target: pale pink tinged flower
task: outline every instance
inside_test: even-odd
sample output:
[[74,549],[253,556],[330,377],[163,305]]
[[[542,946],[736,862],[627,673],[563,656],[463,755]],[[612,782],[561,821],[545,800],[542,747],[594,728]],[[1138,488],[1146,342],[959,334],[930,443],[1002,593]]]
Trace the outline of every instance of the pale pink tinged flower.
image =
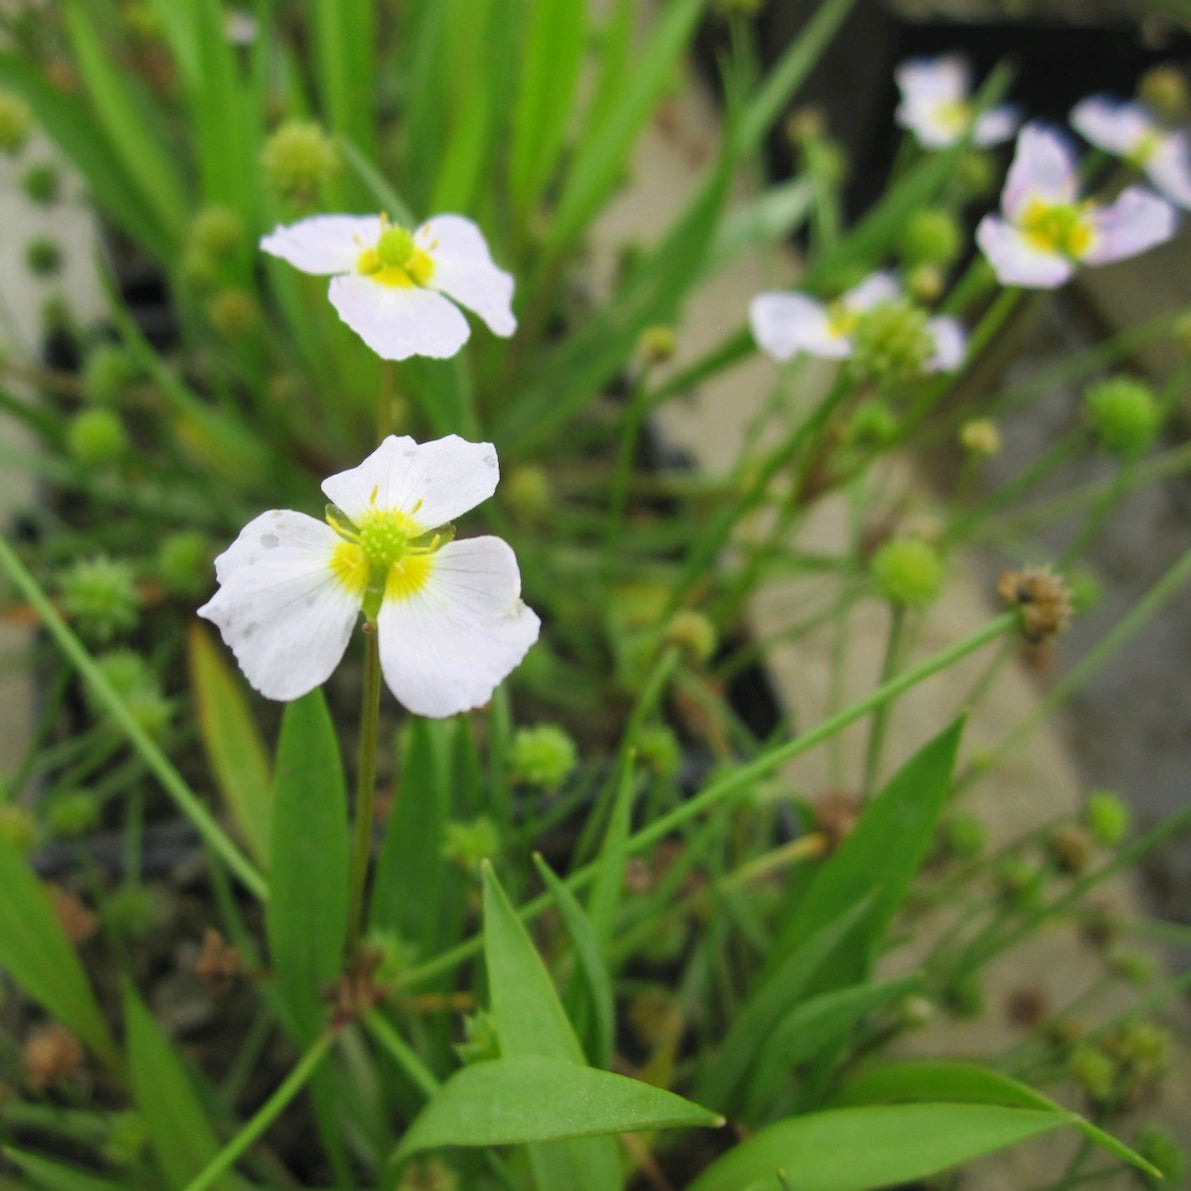
[[1071,124],[1087,141],[1105,151],[1128,161],[1142,171],[1164,196],[1183,208],[1191,208],[1191,141],[1185,132],[1165,129],[1141,102],[1119,101],[1103,95],[1095,95],[1082,101],[1071,111]]
[[1174,208],[1164,200],[1138,187],[1129,187],[1107,206],[1079,199],[1075,158],[1067,142],[1058,134],[1034,123],[1022,129],[1001,200],[1003,218],[987,214],[977,228],[976,240],[1002,284],[1047,289],[1063,284],[1080,264],[1101,264],[1135,255],[1172,237],[1177,220]]
[[963,363],[967,348],[967,338],[966,331],[959,320],[948,316],[940,316],[927,320],[927,330],[934,342],[934,351],[926,365],[926,372],[950,372],[958,370]]
[[1011,138],[1021,120],[1017,109],[1011,105],[1003,105],[977,115],[970,102],[970,69],[965,59],[955,53],[934,58],[913,59],[901,64],[895,71],[895,79],[901,93],[901,101],[894,115],[898,124],[912,131],[924,147],[935,149],[948,147],[970,132],[972,143],[983,146],[995,144]]
[[261,239],[261,249],[310,274],[331,275],[329,298],[342,319],[382,358],[397,360],[419,355],[443,358],[455,355],[470,335],[468,324],[456,303],[476,313],[496,335],[513,335],[517,324],[511,308],[514,279],[494,264],[482,233],[472,221],[458,214],[437,215],[412,232],[392,224],[383,216],[319,215],[277,229]]
[[375,622],[382,674],[393,695],[410,710],[423,716],[444,717],[482,705],[537,639],[541,622],[520,599],[520,573],[511,547],[491,535],[454,542],[448,522],[493,494],[500,473],[493,445],[449,437],[419,445],[412,438],[390,436],[357,467],[329,477],[321,487],[332,503],[327,524],[301,513],[274,509],[253,519],[215,563],[219,590],[197,613],[216,624],[252,686],[267,698],[292,700],[325,682],[341,659],[362,611]]

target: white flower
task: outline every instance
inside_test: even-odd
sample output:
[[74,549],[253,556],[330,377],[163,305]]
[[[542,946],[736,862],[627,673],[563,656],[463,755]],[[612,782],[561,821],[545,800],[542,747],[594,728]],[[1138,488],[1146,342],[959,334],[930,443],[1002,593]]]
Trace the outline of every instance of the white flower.
[[412,438],[390,436],[357,467],[329,477],[321,487],[332,503],[326,524],[299,512],[273,509],[253,519],[215,563],[219,590],[197,613],[216,623],[252,686],[269,699],[293,700],[325,681],[341,659],[362,610],[376,625],[382,674],[392,693],[413,713],[440,718],[482,705],[538,638],[540,619],[520,600],[520,575],[513,551],[502,539],[486,536],[453,542],[447,523],[493,494],[499,475],[494,446],[452,436],[419,445]]
[[1090,143],[1112,154],[1126,159],[1143,171],[1158,190],[1173,202],[1184,208],[1191,208],[1191,142],[1186,133],[1164,129],[1142,103],[1115,100],[1103,94],[1083,99],[1071,112],[1070,120],[1073,127]]
[[933,58],[913,59],[901,64],[894,73],[902,98],[894,117],[898,124],[912,131],[924,147],[935,149],[952,145],[971,130],[972,143],[981,146],[996,144],[1012,137],[1020,121],[1017,109],[1010,105],[1002,105],[976,116],[970,104],[970,67],[960,55],[952,54]]
[[[853,334],[860,318],[865,312],[899,299],[900,291],[897,281],[890,273],[882,271],[872,274],[833,303],[825,304],[802,293],[765,292],[755,297],[750,304],[749,319],[754,339],[764,352],[779,362],[787,361],[800,352],[831,359],[843,359],[852,355],[854,348]],[[956,370],[962,362],[966,345],[966,338],[962,325],[951,317],[938,317],[927,320],[926,329],[933,341],[934,351],[924,367],[928,372]]]
[[1139,186],[1126,188],[1111,204],[1100,206],[1093,200],[1079,200],[1075,159],[1065,138],[1039,125],[1031,124],[1022,129],[1000,202],[1004,218],[986,214],[977,228],[976,239],[1002,284],[1039,288],[1061,286],[1072,274],[1077,264],[1103,264],[1136,255],[1172,237],[1177,215],[1169,203]]
[[472,221],[460,215],[446,214],[433,217],[413,231],[391,224],[382,216],[318,215],[278,228],[261,240],[261,249],[310,274],[332,275],[328,296],[341,317],[381,358],[400,360],[416,354],[440,358],[454,356],[471,332],[455,302],[477,313],[495,334],[508,337],[517,329],[511,307],[514,279],[494,264],[482,233]]

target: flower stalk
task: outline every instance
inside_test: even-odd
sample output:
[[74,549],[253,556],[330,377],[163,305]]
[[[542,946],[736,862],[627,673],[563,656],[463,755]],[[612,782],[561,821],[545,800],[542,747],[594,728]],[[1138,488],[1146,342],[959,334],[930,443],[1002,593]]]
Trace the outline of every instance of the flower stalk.
[[349,863],[349,913],[346,952],[349,965],[357,958],[363,929],[364,895],[370,854],[374,813],[381,673],[376,625],[369,620],[364,627],[366,646],[362,701],[355,813]]

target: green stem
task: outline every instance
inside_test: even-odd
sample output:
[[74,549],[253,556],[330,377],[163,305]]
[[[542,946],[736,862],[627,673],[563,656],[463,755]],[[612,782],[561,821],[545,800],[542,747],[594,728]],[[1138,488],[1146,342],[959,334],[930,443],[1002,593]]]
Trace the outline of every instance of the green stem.
[[[872,796],[877,779],[887,730],[890,703],[883,703],[874,710],[870,729],[861,788],[861,804],[865,806]],[[905,607],[898,602],[891,605],[891,619],[881,673],[881,684],[890,682],[899,668],[905,620]]]
[[366,645],[355,812],[349,871],[349,929],[347,941],[347,954],[349,963],[355,958],[362,934],[365,884],[371,849],[374,807],[377,746],[381,677],[376,625],[370,622],[365,629]]
[[315,1072],[337,1034],[329,1031],[320,1036],[269,1098],[237,1134],[186,1187],[184,1191],[203,1191],[212,1186],[265,1131],[302,1089]]
[[377,440],[379,445],[393,431],[393,409],[395,394],[395,364],[389,360],[381,360],[377,416]]
[[266,880],[229,838],[155,742],[138,722],[95,663],[88,651],[62,618],[33,576],[25,567],[4,536],[0,534],[0,565],[33,608],[61,651],[75,668],[99,702],[129,739],[169,796],[192,823],[205,842],[224,862],[251,894],[262,901],[267,900],[268,888]]
[[633,387],[622,422],[622,429],[615,462],[606,525],[604,549],[604,570],[608,583],[612,580],[618,539],[623,525],[628,493],[630,474],[641,428],[647,412],[645,386],[652,369],[645,366]]
[[[1018,612],[1012,611],[999,616],[968,637],[877,688],[867,696],[825,720],[815,728],[712,781],[705,789],[631,836],[627,844],[627,855],[640,853],[686,824],[757,782],[882,705],[955,663],[1019,625]],[[477,935],[409,970],[402,986],[413,985],[449,970],[479,952],[481,941]],[[551,895],[545,893],[524,905],[518,913],[525,920],[533,919],[555,904]],[[599,867],[593,862],[573,873],[565,882],[573,892],[592,882]]]
[[434,1074],[400,1035],[389,1020],[378,1009],[373,1009],[363,1019],[365,1025],[374,1037],[395,1060],[409,1078],[429,1100],[436,1094],[440,1085]]

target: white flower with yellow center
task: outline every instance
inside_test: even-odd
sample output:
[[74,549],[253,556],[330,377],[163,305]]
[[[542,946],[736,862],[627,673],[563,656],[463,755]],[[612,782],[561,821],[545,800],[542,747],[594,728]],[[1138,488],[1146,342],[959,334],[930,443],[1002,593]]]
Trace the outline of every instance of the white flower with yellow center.
[[970,67],[960,55],[951,54],[933,58],[918,58],[903,63],[895,70],[895,78],[901,94],[901,101],[895,113],[896,122],[914,133],[924,147],[932,149],[947,148],[971,131],[972,143],[981,147],[996,144],[1012,137],[1020,121],[1017,109],[1010,105],[1003,105],[977,115],[970,102]]
[[261,239],[261,248],[306,273],[331,276],[329,299],[341,317],[381,358],[399,360],[418,355],[442,358],[453,356],[469,338],[469,324],[455,302],[476,313],[497,336],[509,337],[517,326],[511,307],[514,279],[494,264],[481,231],[471,220],[456,214],[434,216],[413,231],[391,224],[384,216],[317,215],[277,229]]
[[538,638],[540,620],[520,599],[520,573],[511,547],[492,535],[453,542],[448,522],[493,495],[500,474],[493,445],[470,443],[454,435],[420,445],[410,438],[390,436],[357,467],[329,477],[321,487],[330,501],[326,523],[290,510],[271,510],[253,519],[215,563],[219,591],[197,613],[216,624],[252,686],[268,698],[292,701],[325,681],[341,659],[361,613],[376,627],[382,675],[394,696],[410,710],[423,716],[444,717],[482,705]]
[[1083,99],[1071,112],[1070,123],[1088,142],[1109,153],[1125,159],[1142,171],[1161,193],[1183,208],[1191,208],[1191,142],[1185,132],[1164,129],[1143,103],[1118,101],[1102,94]]
[[[825,304],[805,294],[794,292],[767,292],[757,295],[749,305],[749,323],[756,343],[767,355],[780,362],[785,362],[802,352],[822,358],[841,360],[850,357],[854,350],[854,333],[862,315],[878,307],[895,301],[902,295],[897,281],[891,273],[880,271],[870,275],[835,301]],[[943,316],[926,320],[925,328],[933,343],[933,352],[923,367],[926,372],[953,371],[962,363],[966,348],[966,336],[959,320]]]
[[1047,289],[1065,283],[1079,264],[1101,265],[1136,255],[1172,237],[1177,219],[1173,206],[1142,187],[1128,187],[1106,206],[1078,198],[1078,178],[1073,154],[1065,138],[1037,124],[1029,124],[1021,131],[1001,199],[1003,218],[986,214],[977,228],[976,239],[1002,284]]

